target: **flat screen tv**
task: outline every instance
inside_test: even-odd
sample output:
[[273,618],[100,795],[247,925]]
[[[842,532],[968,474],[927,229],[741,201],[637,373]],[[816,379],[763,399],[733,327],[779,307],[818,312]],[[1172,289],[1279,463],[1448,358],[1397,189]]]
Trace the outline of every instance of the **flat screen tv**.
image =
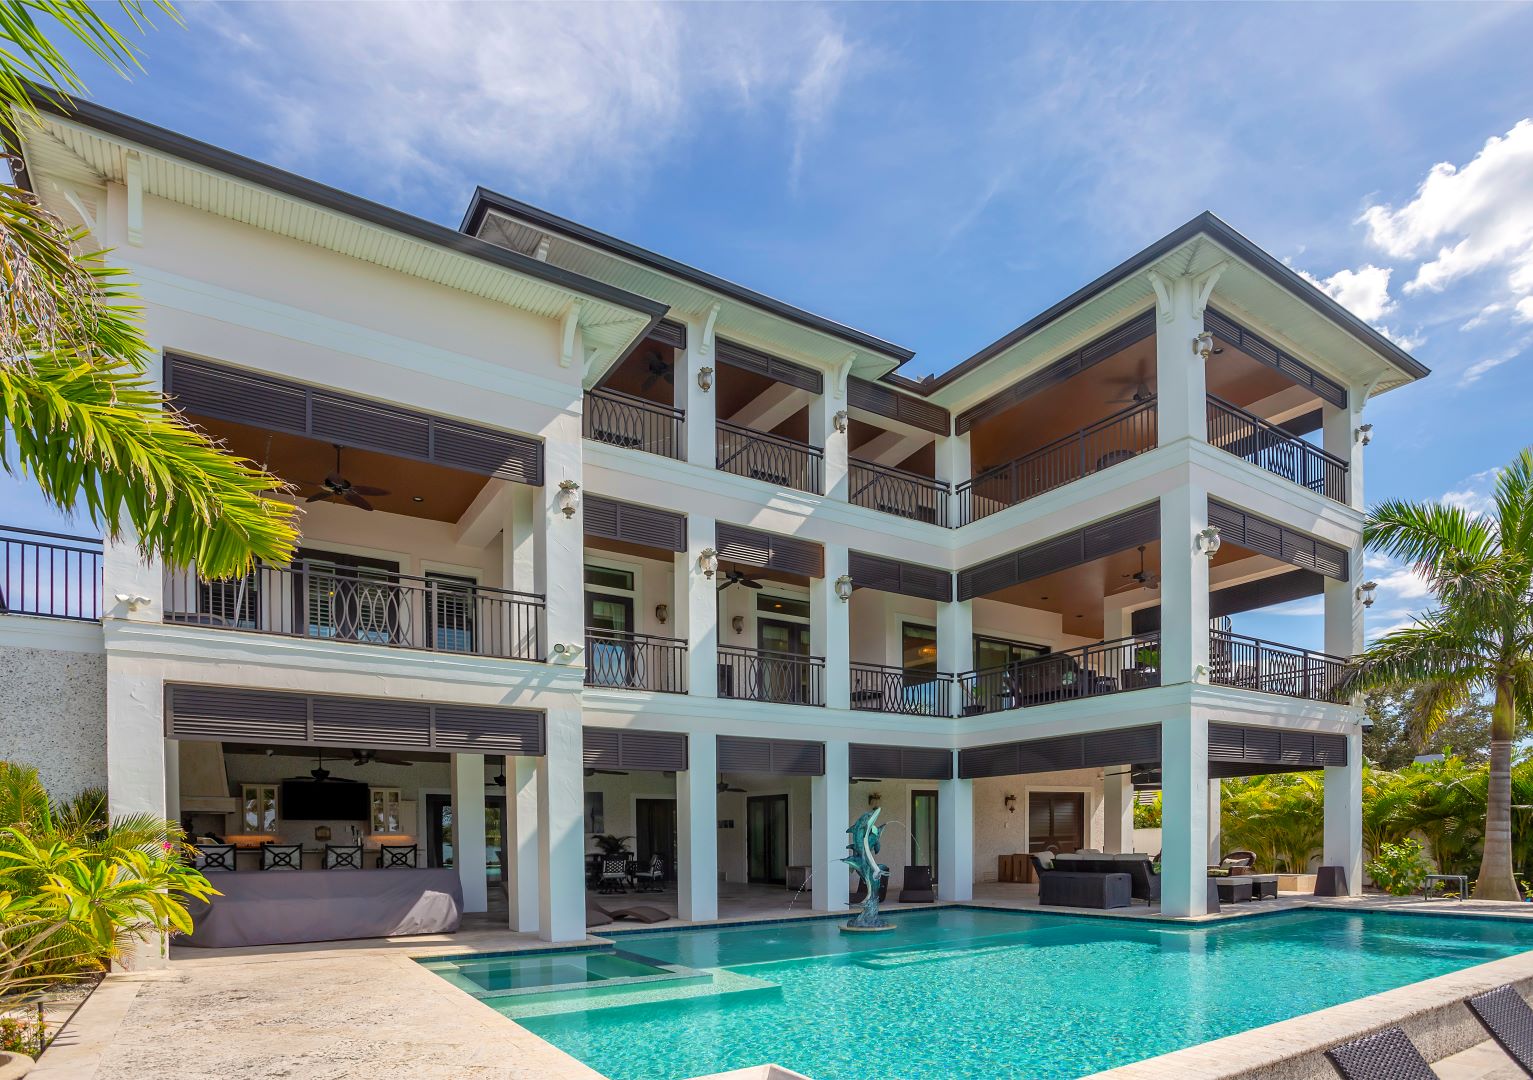
[[281,783],[280,815],[284,820],[303,821],[367,821],[370,815],[369,790],[367,784],[336,781],[288,780]]

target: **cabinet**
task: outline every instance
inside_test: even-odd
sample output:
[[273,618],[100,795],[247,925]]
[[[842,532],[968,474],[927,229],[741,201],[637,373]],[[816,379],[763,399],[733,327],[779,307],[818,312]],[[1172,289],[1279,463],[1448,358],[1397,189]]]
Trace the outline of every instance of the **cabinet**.
[[241,784],[241,830],[246,833],[261,834],[271,834],[276,833],[278,789],[277,784]]
[[403,804],[399,788],[370,788],[371,826],[370,831],[375,834],[397,834],[412,831],[402,814]]

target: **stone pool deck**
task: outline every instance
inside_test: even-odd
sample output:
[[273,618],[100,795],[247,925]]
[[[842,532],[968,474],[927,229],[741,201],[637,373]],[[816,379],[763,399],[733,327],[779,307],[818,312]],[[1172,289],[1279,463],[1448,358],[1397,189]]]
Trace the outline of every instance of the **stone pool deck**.
[[[599,1074],[412,962],[415,956],[547,948],[546,943],[473,919],[456,935],[215,951],[174,948],[168,970],[110,975],[31,1073],[40,1080],[260,1080],[290,1077],[319,1080],[406,1075],[426,1078],[600,1080]],[[1099,1080],[1333,1080],[1321,1050],[1387,1025],[1401,1023],[1446,1080],[1492,1080],[1520,1075],[1476,1025],[1461,1002],[1478,991],[1509,982],[1533,995],[1533,953],[1526,953],[1096,1075]],[[1211,921],[1312,905],[1440,914],[1485,914],[1533,918],[1533,906],[1375,897],[1326,900],[1287,894],[1277,900],[1231,907]],[[1037,909],[1037,899],[1013,886],[980,886],[974,905],[1015,910]],[[775,901],[721,922],[783,918]],[[1154,919],[1157,913],[1138,906],[1113,912],[1081,912],[1107,918]],[[1257,976],[1252,992],[1280,992],[1282,988],[1262,987]]]

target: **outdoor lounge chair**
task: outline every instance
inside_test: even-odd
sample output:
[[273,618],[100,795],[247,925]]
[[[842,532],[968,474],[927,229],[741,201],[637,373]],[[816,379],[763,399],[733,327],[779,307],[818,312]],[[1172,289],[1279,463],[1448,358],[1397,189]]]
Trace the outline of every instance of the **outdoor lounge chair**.
[[628,861],[626,856],[603,857],[601,872],[598,883],[598,890],[604,894],[622,893],[627,891],[628,875]]
[[652,855],[647,869],[634,871],[633,877],[639,891],[662,891],[664,880],[664,862],[662,857],[657,853]]
[[903,886],[898,898],[898,903],[934,903],[936,898],[932,883],[931,867],[927,866],[906,866],[904,871]]
[[661,922],[676,918],[672,914],[656,907],[642,905],[610,910],[587,898],[586,926],[604,925],[620,921],[634,921],[649,924]]
[[1512,986],[1503,986],[1468,999],[1466,1005],[1506,1054],[1513,1059],[1527,1076],[1533,1077],[1533,1010]]
[[1400,1028],[1392,1027],[1372,1035],[1333,1047],[1324,1053],[1344,1080],[1437,1080],[1437,1075]]

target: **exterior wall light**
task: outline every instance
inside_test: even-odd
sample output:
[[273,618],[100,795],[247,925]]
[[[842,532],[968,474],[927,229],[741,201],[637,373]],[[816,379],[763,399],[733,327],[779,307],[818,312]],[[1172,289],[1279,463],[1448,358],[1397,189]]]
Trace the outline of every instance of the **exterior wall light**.
[[881,793],[877,791],[872,791],[867,798],[867,804],[870,809],[877,807],[881,801]]
[[704,392],[710,391],[713,385],[714,369],[710,366],[704,366],[699,369],[697,375],[697,383],[700,389]]
[[1355,591],[1357,597],[1362,603],[1365,608],[1373,606],[1375,599],[1375,592],[1378,586],[1377,582],[1369,580],[1360,584]]
[[1017,796],[1013,794],[1005,794],[1003,801],[1003,805],[1009,812],[1014,813],[1016,808]]
[[848,602],[852,595],[854,588],[854,583],[852,577],[848,574],[842,574],[835,581],[834,586],[836,594],[842,602]]
[[731,624],[732,628],[737,635],[743,633],[745,620],[743,616],[739,615],[735,615],[731,620]]
[[1204,331],[1196,336],[1193,341],[1193,353],[1206,361],[1213,351],[1213,336],[1210,332]]
[[698,562],[699,568],[707,578],[712,578],[718,569],[718,558],[716,550],[708,546],[699,553]]
[[849,412],[846,410],[840,410],[834,414],[833,421],[834,427],[837,432],[844,435],[848,430],[849,424]]
[[1219,551],[1222,544],[1221,534],[1217,526],[1207,526],[1199,531],[1196,537],[1196,545],[1198,552],[1211,558]]
[[667,624],[669,613],[669,608],[667,604],[662,603],[655,606],[654,613],[657,622],[662,625]]
[[577,492],[581,486],[575,480],[565,479],[558,484],[559,490],[558,502],[560,511],[568,518],[572,518],[576,511],[578,504]]
[[1371,423],[1360,425],[1356,430],[1355,435],[1357,441],[1361,446],[1366,447],[1371,443],[1373,426]]

